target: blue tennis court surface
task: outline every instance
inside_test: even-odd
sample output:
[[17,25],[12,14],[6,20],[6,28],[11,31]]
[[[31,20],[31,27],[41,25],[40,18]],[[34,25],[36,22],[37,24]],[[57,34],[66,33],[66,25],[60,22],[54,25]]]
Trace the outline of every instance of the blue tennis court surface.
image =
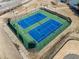
[[36,13],[38,14],[35,14],[31,16],[29,16],[29,17],[22,20],[17,23],[24,29],[36,23],[41,20],[44,20],[42,19],[46,18],[46,16],[40,13]]
[[51,19],[46,22],[35,28],[30,31],[29,30],[29,34],[38,42],[41,42],[43,40],[52,33],[53,33],[59,28],[61,28],[59,27],[63,25],[62,24],[52,19]]

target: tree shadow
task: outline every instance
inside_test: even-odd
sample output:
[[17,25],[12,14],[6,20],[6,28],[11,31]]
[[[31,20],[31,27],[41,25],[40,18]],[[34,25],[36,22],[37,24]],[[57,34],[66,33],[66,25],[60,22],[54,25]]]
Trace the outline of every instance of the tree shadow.
[[74,11],[74,15],[79,16],[79,10],[74,7],[73,7],[69,5],[69,7],[72,11],[73,13]]

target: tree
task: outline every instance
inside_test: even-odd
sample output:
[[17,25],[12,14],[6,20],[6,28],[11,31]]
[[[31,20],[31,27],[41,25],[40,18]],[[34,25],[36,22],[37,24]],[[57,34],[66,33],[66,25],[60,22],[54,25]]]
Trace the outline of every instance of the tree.
[[79,2],[77,5],[79,11]]

